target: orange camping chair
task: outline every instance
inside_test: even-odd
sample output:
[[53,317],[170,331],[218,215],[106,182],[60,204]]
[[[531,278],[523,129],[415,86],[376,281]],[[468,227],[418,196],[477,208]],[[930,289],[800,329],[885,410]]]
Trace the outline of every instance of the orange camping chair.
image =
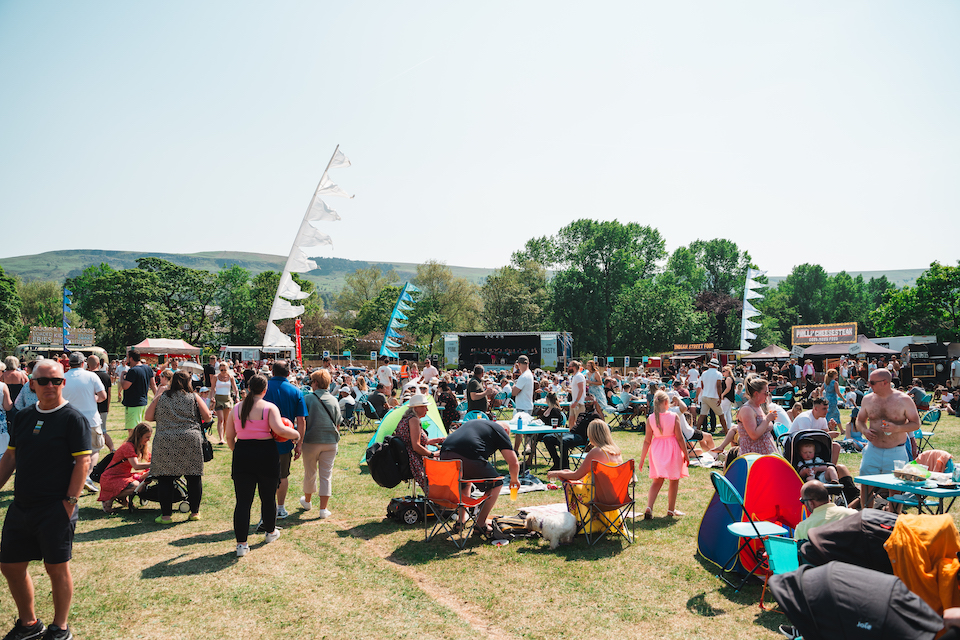
[[[448,533],[449,537],[459,549],[464,549],[474,522],[474,510],[483,503],[485,496],[474,498],[470,497],[469,492],[470,483],[499,480],[503,477],[482,479],[464,480],[462,476],[462,464],[460,460],[437,460],[425,457],[424,464],[427,480],[426,503],[429,507],[431,515],[435,518],[435,523],[430,527],[428,516],[424,518],[425,526],[425,540],[429,541],[442,532]],[[467,519],[460,526],[457,514],[461,508],[465,509]],[[452,510],[454,518],[449,517]]]
[[596,461],[591,462],[591,482],[586,485],[586,491],[576,491],[573,485],[582,483],[565,482],[564,487],[569,509],[577,520],[578,533],[582,531],[590,545],[596,544],[606,533],[622,536],[628,543],[632,543],[634,536],[634,520],[630,518],[629,531],[627,527],[627,517],[634,506],[634,481],[635,461],[631,459],[619,465],[611,465]]

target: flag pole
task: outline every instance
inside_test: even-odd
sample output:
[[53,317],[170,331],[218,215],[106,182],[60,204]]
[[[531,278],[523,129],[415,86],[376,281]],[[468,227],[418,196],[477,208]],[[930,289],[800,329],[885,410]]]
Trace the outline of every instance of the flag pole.
[[323,172],[317,186],[314,191],[300,225],[296,234],[282,272],[281,276],[268,317],[268,324],[272,321],[273,315],[280,297],[280,291],[284,283],[284,277],[289,273],[289,269],[292,256],[297,247],[297,240],[304,221],[306,221],[317,197],[317,193],[320,187],[327,175],[330,167],[339,149],[339,144],[337,144],[334,151]]

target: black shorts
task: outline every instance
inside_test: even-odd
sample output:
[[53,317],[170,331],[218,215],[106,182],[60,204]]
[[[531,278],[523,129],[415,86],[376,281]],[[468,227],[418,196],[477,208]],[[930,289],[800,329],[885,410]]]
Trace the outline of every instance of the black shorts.
[[17,563],[41,560],[48,564],[57,564],[68,562],[72,557],[72,546],[79,509],[74,509],[73,517],[69,517],[61,501],[56,501],[24,509],[11,502],[6,515],[0,539],[0,563]]
[[702,441],[704,436],[703,431],[695,428],[693,435],[688,439],[691,441]]
[[[490,462],[486,460],[481,460],[469,459],[451,451],[442,451],[440,456],[442,460],[461,460],[461,468],[462,478],[466,481],[485,478],[497,478],[499,474]],[[481,491],[485,493],[495,487],[501,486],[503,482],[502,478],[488,482],[476,483],[477,488]]]
[[291,468],[292,456],[292,452],[288,452],[283,454],[279,454],[280,468],[280,476],[279,476],[281,480],[289,477]]

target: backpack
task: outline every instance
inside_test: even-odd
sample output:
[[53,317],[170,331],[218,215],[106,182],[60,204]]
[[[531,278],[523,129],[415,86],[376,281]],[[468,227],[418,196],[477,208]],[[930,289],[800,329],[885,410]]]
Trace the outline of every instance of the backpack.
[[367,449],[366,460],[372,477],[379,486],[386,488],[393,488],[405,480],[413,479],[405,443],[398,436],[387,436],[382,443],[375,443]]
[[98,461],[89,474],[90,477],[93,482],[100,482],[101,477],[104,472],[112,464],[110,464],[113,460],[114,456],[114,452],[111,452]]

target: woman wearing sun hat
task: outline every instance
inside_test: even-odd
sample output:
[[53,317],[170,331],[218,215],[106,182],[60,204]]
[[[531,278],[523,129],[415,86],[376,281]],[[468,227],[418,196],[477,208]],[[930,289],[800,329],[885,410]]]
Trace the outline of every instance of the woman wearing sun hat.
[[421,421],[427,415],[428,405],[426,397],[422,394],[416,394],[410,399],[407,409],[397,427],[395,433],[405,444],[409,455],[411,471],[415,480],[426,491],[427,482],[423,462],[423,457],[438,457],[439,453],[428,450],[426,446],[442,444],[444,438],[429,439]]

